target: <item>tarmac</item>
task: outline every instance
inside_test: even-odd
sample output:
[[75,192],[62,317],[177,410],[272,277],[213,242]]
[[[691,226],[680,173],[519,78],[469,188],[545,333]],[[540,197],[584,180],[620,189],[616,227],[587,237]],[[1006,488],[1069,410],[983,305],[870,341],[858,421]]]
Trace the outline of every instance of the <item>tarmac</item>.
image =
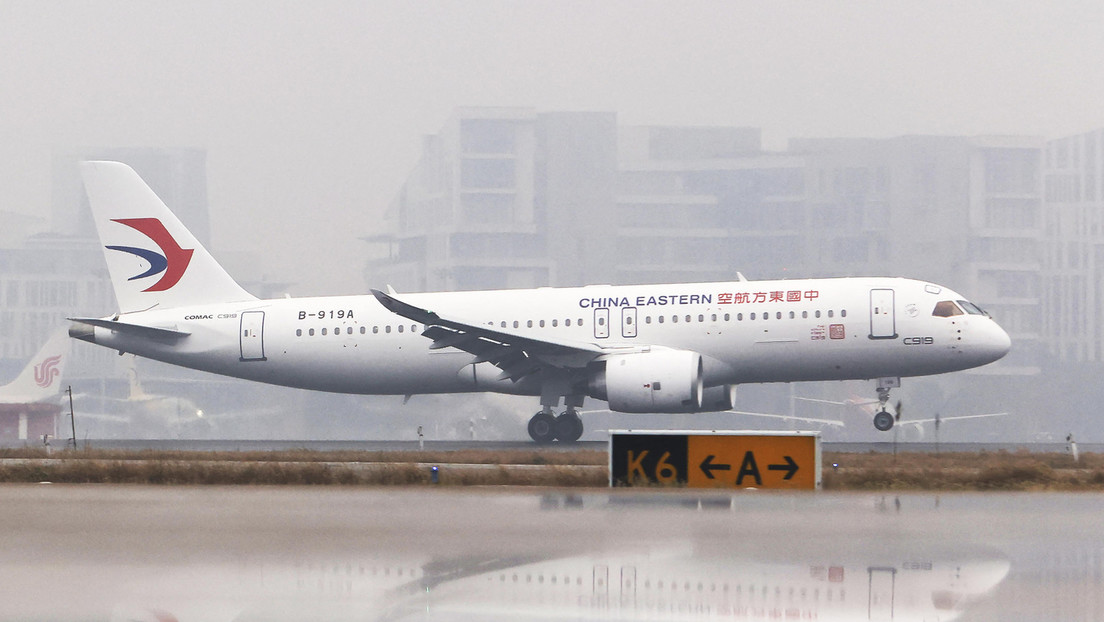
[[0,620],[98,620],[180,622],[207,620],[963,620],[975,621],[1104,620],[1104,494],[864,494],[739,492],[726,494],[665,490],[590,492],[481,488],[197,487],[0,485]]

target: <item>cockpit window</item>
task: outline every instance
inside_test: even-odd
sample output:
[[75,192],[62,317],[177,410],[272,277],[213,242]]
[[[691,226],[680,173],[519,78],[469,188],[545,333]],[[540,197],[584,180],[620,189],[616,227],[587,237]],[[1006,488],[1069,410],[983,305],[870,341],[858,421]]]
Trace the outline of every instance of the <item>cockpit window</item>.
[[969,301],[961,300],[956,301],[968,314],[975,315],[987,315],[987,313]]
[[938,317],[950,317],[964,314],[963,311],[950,300],[937,302],[931,315]]

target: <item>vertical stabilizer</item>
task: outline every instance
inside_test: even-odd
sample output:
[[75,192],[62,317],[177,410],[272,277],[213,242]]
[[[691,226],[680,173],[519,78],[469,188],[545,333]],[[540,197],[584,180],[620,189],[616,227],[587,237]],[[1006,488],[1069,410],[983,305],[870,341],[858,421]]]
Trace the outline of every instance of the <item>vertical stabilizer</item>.
[[120,310],[125,313],[155,308],[168,308],[210,303],[246,301],[256,299],[235,282],[137,174],[127,165],[116,162],[82,162],[81,171]]
[[70,341],[65,330],[59,330],[53,334],[43,347],[35,355],[14,381],[0,388],[0,403],[28,403],[46,400],[59,394],[62,387],[62,378],[65,366],[69,357]]

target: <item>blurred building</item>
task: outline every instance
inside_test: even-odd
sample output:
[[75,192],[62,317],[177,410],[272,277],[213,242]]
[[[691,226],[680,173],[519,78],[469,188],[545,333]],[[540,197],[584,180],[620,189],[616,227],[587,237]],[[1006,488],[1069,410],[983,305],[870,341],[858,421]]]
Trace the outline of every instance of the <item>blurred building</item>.
[[1042,314],[1048,351],[1060,362],[1075,363],[1104,361],[1104,276],[1104,193],[1101,188],[1104,171],[1104,129],[1048,142],[1045,149],[1045,247]]
[[613,191],[616,173],[616,119],[613,113],[538,113],[526,108],[459,109],[438,134],[424,138],[422,157],[387,213],[388,230],[367,239],[375,251],[365,276],[376,286],[387,283],[406,291],[515,288],[611,281],[615,277],[616,247],[608,232],[614,227]]

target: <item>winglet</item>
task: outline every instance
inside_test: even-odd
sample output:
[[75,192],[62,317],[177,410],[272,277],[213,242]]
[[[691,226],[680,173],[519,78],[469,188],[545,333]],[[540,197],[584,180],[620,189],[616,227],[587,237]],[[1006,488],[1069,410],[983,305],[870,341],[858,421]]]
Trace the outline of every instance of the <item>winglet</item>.
[[440,318],[436,313],[405,303],[390,295],[376,289],[370,289],[371,292],[380,304],[390,311],[398,315],[422,324],[431,325],[437,323]]

